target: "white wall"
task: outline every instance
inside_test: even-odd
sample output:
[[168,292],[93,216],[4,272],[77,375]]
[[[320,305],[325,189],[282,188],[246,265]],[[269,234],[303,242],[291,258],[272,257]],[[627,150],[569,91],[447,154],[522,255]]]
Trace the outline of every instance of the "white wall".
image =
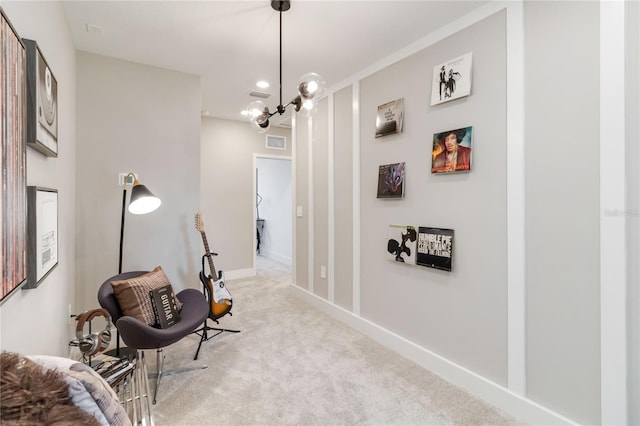
[[[201,175],[201,211],[209,244],[211,251],[220,254],[214,259],[216,268],[226,271],[228,277],[256,274],[254,265],[256,229],[255,224],[255,180],[253,171],[255,154],[291,156],[291,130],[272,126],[268,133],[287,137],[287,149],[283,151],[266,148],[266,134],[257,133],[247,122],[235,121],[203,117],[201,129],[201,151],[200,155]],[[200,255],[205,251],[201,246]]]
[[[599,102],[596,89],[599,85],[599,6],[597,2],[527,2],[525,6],[526,120],[526,167],[527,231],[526,235],[527,269],[527,390],[529,397],[581,423],[594,423],[600,419],[600,332],[599,227]],[[568,82],[555,65],[560,63],[563,70],[576,70]]]
[[258,178],[258,193],[262,198],[259,208],[260,218],[265,219],[264,236],[261,242],[261,254],[286,265],[291,265],[292,246],[291,163],[290,159],[282,159],[258,157],[256,161]]
[[[506,174],[506,54],[503,47],[506,39],[505,15],[502,11],[362,80],[360,84],[361,132],[360,167],[361,215],[361,315],[388,329],[399,330],[409,339],[497,383],[507,384],[507,363]],[[452,272],[389,262],[386,258],[387,227],[394,224],[455,229]],[[473,126],[473,160],[470,172],[448,176],[432,174],[430,169],[433,135],[442,131]],[[459,100],[430,107],[431,79],[425,78],[438,64],[473,51],[472,96]],[[375,198],[379,165],[406,162],[406,184],[404,200],[388,200]],[[377,106],[403,96],[405,104],[404,133],[375,138],[375,121]],[[399,308],[391,316],[386,310],[391,305]]]
[[74,305],[75,246],[74,241],[76,214],[76,183],[75,179],[76,161],[76,55],[61,6],[58,2],[35,2],[3,1],[1,5],[9,19],[21,37],[36,40],[58,83],[58,158],[47,158],[27,147],[27,184],[58,189],[58,212],[59,252],[58,265],[36,289],[20,290],[6,300],[0,308],[0,346],[2,350],[19,352],[25,354],[44,354],[64,356],[68,355],[68,343],[73,336],[71,330],[73,326],[68,324],[68,305]]
[[627,209],[626,214],[627,218],[628,252],[627,262],[628,274],[628,299],[629,303],[628,320],[630,327],[628,335],[629,343],[628,358],[630,362],[629,377],[629,399],[630,403],[629,424],[640,424],[640,366],[640,284],[640,228],[640,166],[640,119],[640,80],[638,76],[640,72],[640,2],[626,2],[626,20],[625,27],[627,48],[626,52],[627,58],[625,75],[626,81],[626,115],[625,119],[627,135],[626,139],[627,153]]
[[[600,2],[492,2],[342,83],[351,87],[355,96],[349,101],[336,86],[328,95],[335,110],[355,118],[315,115],[312,129],[296,129],[296,205],[310,206],[305,217],[296,219],[296,243],[311,252],[295,258],[297,294],[458,385],[531,424],[586,423],[622,424],[638,418],[638,218],[637,128],[638,4],[625,3],[628,11],[626,37],[628,87],[617,98],[616,106],[626,100],[626,143],[615,141],[616,149],[623,145],[629,154],[626,177],[616,180],[616,192],[627,193],[617,216],[624,216],[627,233],[613,237],[621,244],[607,245],[611,236],[603,231],[602,179],[612,181],[602,168],[602,155],[614,143],[600,133],[607,113],[600,104],[600,85],[609,75],[601,62],[602,14]],[[354,204],[353,257],[352,306],[330,297],[350,288],[343,273],[330,285],[326,296],[316,274],[323,239],[335,231],[322,223],[326,196],[315,180],[324,178],[327,152],[321,152],[327,128],[329,135],[353,135],[355,182],[354,193],[360,204]],[[455,228],[454,271],[447,273],[384,261],[385,226],[394,223]],[[469,125],[474,126],[474,153],[471,173],[452,176],[434,176],[429,173],[430,140],[434,132]],[[434,107],[428,104],[433,65],[471,51],[473,55],[473,85],[470,97]],[[407,184],[404,200],[375,200],[375,173],[379,164],[407,162]],[[373,137],[376,106],[402,96],[405,100],[405,132],[379,139]],[[342,157],[329,158],[330,175],[342,173],[348,150],[338,150],[329,139],[328,153]],[[625,269],[602,271],[607,258]],[[343,195],[334,188],[327,193],[329,205]],[[337,207],[333,223],[349,221]],[[603,306],[616,316],[615,321],[600,312]],[[625,169],[619,159],[615,173]],[[336,250],[329,238],[329,254]],[[625,49],[619,42],[612,49]]]
[[96,295],[99,285],[117,273],[122,199],[122,188],[118,186],[118,173],[135,172],[143,184],[163,201],[161,207],[152,213],[140,216],[126,213],[125,224],[123,271],[148,270],[161,265],[177,291],[187,287],[200,288],[198,273],[200,269],[200,236],[194,226],[194,216],[200,206],[200,77],[80,52],[77,59],[78,103],[78,152],[77,181],[78,189],[76,231],[77,268],[76,273],[78,309],[98,307]]

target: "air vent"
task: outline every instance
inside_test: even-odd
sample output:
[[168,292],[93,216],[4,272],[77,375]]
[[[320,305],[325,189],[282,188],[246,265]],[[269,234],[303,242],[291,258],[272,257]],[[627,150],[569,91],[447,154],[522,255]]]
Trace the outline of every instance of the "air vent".
[[286,137],[282,136],[274,135],[267,135],[266,138],[266,148],[284,150],[286,150]]
[[261,98],[267,98],[271,96],[269,93],[260,92],[256,91],[251,91],[250,93],[249,91],[249,96]]

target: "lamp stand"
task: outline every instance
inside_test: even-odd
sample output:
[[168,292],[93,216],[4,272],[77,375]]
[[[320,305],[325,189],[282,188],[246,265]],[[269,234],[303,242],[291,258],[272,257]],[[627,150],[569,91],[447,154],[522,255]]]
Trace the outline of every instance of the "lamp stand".
[[[126,196],[127,192],[126,187],[126,183],[125,181],[123,192],[121,222],[120,236],[119,251],[119,257],[118,274],[122,274],[123,247],[125,219],[126,201]],[[126,357],[132,360],[136,355],[137,350],[127,347],[123,347],[121,352],[119,333],[116,326],[116,349],[105,352],[106,355],[112,356],[118,358],[122,358]]]

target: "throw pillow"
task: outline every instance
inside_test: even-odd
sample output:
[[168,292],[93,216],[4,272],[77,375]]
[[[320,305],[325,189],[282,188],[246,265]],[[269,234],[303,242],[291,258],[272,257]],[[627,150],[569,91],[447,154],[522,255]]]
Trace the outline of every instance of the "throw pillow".
[[[134,317],[147,324],[153,326],[156,322],[149,294],[151,290],[171,284],[160,265],[153,270],[140,276],[124,280],[112,281],[111,284],[121,309],[124,315]],[[175,299],[178,310],[182,309],[182,304],[176,296]]]

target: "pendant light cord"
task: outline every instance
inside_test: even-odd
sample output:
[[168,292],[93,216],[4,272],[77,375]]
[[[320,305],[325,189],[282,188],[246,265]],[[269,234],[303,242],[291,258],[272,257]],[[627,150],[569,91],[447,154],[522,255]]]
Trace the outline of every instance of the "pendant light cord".
[[280,61],[279,78],[280,78],[279,82],[279,86],[280,97],[279,104],[276,110],[281,114],[283,114],[285,109],[282,104],[282,5],[279,10],[280,24],[280,32],[279,49]]

